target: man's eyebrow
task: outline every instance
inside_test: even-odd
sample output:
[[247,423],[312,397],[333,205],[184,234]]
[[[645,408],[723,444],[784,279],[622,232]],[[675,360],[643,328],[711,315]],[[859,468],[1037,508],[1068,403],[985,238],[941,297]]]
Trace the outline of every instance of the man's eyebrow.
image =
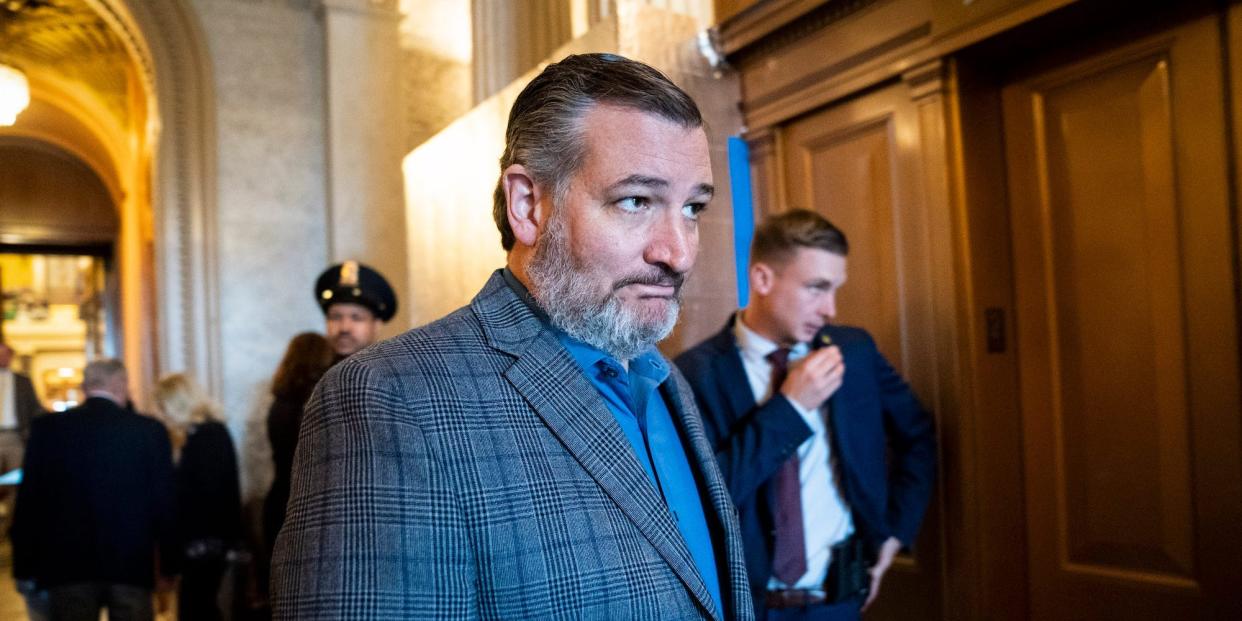
[[[638,174],[634,174],[612,184],[606,188],[606,192],[613,192],[625,187],[638,186],[653,189],[664,189],[670,186],[668,181],[662,178]],[[709,198],[713,197],[715,191],[713,185],[706,183],[700,183],[694,189],[694,195],[705,195]]]
[[633,174],[612,184],[606,188],[606,191],[614,191],[623,187],[634,186],[640,186],[653,189],[661,189],[669,186],[669,182],[662,178],[638,174]]

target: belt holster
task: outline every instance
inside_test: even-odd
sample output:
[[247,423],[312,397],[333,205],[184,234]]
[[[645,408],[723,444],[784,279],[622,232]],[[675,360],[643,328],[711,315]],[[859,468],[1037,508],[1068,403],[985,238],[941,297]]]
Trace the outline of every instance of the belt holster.
[[873,555],[863,538],[855,534],[832,546],[830,567],[824,587],[827,601],[833,603],[852,598],[865,599],[869,593],[871,579],[869,571],[874,562]]

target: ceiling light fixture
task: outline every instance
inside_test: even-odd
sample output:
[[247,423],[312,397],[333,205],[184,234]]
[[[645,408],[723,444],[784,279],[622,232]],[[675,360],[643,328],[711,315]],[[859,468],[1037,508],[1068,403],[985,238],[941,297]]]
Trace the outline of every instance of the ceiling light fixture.
[[10,126],[15,123],[17,116],[30,104],[30,93],[28,80],[23,72],[11,66],[0,64],[0,126]]

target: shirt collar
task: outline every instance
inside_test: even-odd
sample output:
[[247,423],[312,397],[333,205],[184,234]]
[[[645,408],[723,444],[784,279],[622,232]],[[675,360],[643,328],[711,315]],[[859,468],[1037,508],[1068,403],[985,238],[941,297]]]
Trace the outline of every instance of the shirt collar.
[[555,330],[559,340],[578,365],[585,369],[590,369],[602,362],[607,365],[623,368],[617,361],[601,351],[559,330]]
[[88,398],[96,398],[105,399],[124,409],[126,407],[126,403],[122,400],[118,399],[118,397],[106,391],[100,390],[87,390],[86,394]]
[[[762,336],[745,325],[741,311],[736,314],[734,325],[734,336],[738,347],[744,358],[754,361],[766,361],[767,356],[779,348],[778,344]],[[790,360],[798,359],[806,355],[809,348],[809,344],[800,342],[791,347]]]
[[[625,374],[626,366],[606,353],[557,329],[553,328],[562,344],[580,367],[585,370],[593,369],[602,364]],[[654,345],[629,361],[628,372],[661,383],[670,375],[669,366]]]
[[506,283],[513,291],[529,308],[536,317],[546,326],[550,326],[550,319],[548,315],[542,308],[527,288],[508,267],[502,268],[502,275]]

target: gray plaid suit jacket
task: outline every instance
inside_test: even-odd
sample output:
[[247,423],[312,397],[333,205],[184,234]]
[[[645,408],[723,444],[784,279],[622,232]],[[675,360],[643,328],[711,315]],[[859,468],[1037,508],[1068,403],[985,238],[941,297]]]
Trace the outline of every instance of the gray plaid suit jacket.
[[470,305],[436,322],[371,347],[338,364],[322,380],[308,404],[295,459],[292,495],[272,563],[272,604],[275,619],[375,619],[406,618],[465,619],[751,619],[753,613],[737,516],[704,431],[690,388],[676,369],[663,393],[685,435],[691,463],[701,481],[709,524],[715,534],[725,612],[716,610],[673,519],[646,476],[607,406],[561,345],[497,271]]

